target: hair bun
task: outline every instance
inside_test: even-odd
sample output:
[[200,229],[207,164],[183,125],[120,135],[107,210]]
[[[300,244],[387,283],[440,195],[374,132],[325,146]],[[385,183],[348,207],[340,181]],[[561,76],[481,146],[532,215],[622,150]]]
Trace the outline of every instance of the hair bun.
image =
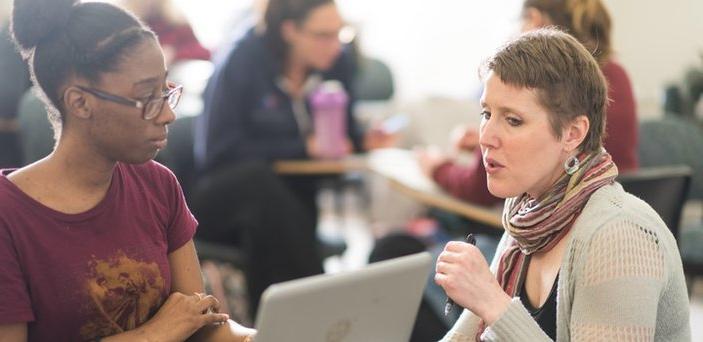
[[13,12],[12,16],[11,25],[12,34],[16,43],[23,49],[27,50],[33,48],[45,39],[54,33],[63,29],[68,24],[73,6],[79,2],[79,0],[14,0]]

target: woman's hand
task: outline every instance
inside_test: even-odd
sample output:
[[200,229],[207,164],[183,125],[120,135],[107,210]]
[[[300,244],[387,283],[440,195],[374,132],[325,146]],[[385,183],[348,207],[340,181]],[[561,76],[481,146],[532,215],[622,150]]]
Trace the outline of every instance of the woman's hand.
[[307,138],[306,143],[306,151],[308,156],[313,159],[318,159],[337,158],[344,157],[352,153],[354,148],[353,144],[349,138],[345,138],[341,151],[339,151],[338,155],[329,155],[330,151],[325,151],[322,147],[318,145],[317,140],[315,135],[312,135]]
[[438,259],[436,267],[435,282],[442,287],[450,298],[457,304],[469,310],[483,319],[487,325],[493,324],[506,310],[511,300],[509,296],[504,292],[491,272],[485,259],[479,250],[473,245],[467,243],[452,241],[447,244]]
[[245,327],[231,320],[226,323],[228,324],[218,325],[213,325],[204,327],[194,334],[188,341],[219,341],[242,342],[248,342],[252,341],[257,331],[253,329]]
[[399,133],[388,133],[379,127],[373,127],[368,130],[364,136],[363,144],[364,150],[368,151],[376,149],[386,148],[390,148],[396,146],[400,138]]
[[434,146],[430,146],[426,148],[420,148],[415,150],[416,157],[421,170],[426,176],[431,178],[436,168],[437,168],[442,164],[450,160],[450,157],[441,151],[438,147]]
[[473,151],[479,144],[478,140],[479,138],[479,133],[477,128],[472,126],[459,126],[454,128],[450,134],[450,142],[453,149],[455,153],[462,151]]
[[218,300],[214,296],[197,294],[191,295],[186,295],[176,292],[171,294],[153,318],[146,322],[142,327],[147,340],[162,341],[184,341],[201,328],[208,325],[223,323],[228,321],[228,315],[217,313],[219,306]]

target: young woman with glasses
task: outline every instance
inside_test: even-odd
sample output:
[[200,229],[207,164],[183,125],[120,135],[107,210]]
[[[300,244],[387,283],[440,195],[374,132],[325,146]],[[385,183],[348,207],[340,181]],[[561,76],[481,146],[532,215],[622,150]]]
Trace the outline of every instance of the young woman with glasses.
[[50,155],[24,168],[0,170],[0,341],[78,341],[93,340],[116,341],[160,340],[169,341],[184,340],[190,337],[243,341],[251,331],[229,321],[227,315],[216,313],[219,305],[215,297],[204,295],[199,266],[192,240],[197,224],[186,205],[178,182],[170,171],[151,159],[167,145],[167,126],[176,118],[173,111],[181,95],[182,87],[168,82],[163,54],[154,34],[131,15],[119,8],[105,3],[70,0],[15,0],[12,29],[15,42],[27,57],[33,81],[41,90],[57,137],[56,147]]

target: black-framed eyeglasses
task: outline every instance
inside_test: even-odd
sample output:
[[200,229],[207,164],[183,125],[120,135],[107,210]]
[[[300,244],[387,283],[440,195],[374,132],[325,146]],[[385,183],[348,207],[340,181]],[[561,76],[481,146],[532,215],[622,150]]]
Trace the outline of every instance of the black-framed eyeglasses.
[[171,109],[175,109],[179,102],[183,91],[183,86],[169,81],[168,86],[168,90],[159,95],[151,97],[145,100],[135,100],[111,94],[97,89],[76,85],[76,87],[101,99],[133,107],[142,109],[142,118],[145,120],[150,120],[158,116],[162,111],[164,103],[167,101]]

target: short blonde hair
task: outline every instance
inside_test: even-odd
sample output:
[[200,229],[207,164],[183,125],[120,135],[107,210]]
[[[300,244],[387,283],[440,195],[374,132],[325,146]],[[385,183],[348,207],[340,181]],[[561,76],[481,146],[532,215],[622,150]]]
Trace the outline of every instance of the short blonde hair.
[[585,115],[590,123],[588,134],[580,146],[582,151],[598,151],[602,146],[602,140],[605,130],[605,119],[607,103],[607,84],[598,64],[594,58],[579,41],[572,36],[555,28],[545,28],[526,33],[506,44],[484,63],[480,71],[481,78],[491,71],[506,84],[536,90],[539,102],[548,111],[553,133],[557,138],[561,138],[562,129],[570,122],[580,115]]

